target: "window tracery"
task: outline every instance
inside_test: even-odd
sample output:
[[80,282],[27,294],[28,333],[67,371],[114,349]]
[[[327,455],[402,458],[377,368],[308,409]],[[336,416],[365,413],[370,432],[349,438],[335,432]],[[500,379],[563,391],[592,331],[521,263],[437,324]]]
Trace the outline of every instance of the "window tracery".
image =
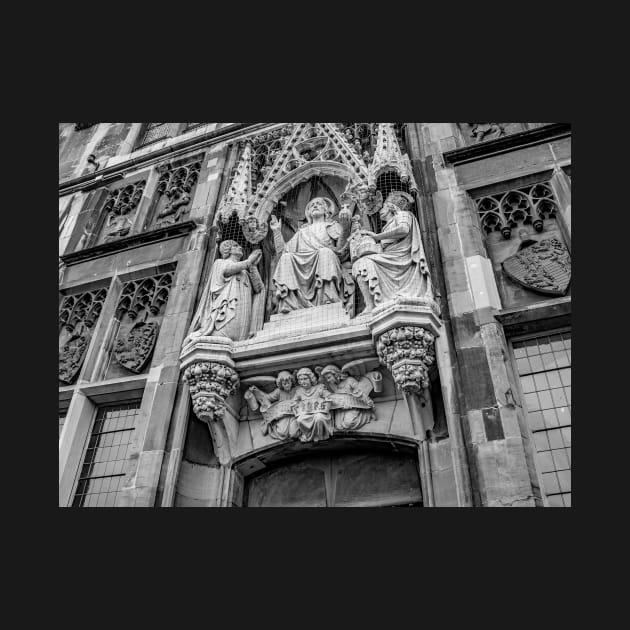
[[481,197],[475,200],[477,207],[482,227],[488,235],[493,231],[499,231],[505,239],[510,239],[513,229],[521,225],[530,225],[538,232],[542,232],[545,219],[555,218],[558,208],[553,192],[549,184],[545,183],[540,183],[500,194]]

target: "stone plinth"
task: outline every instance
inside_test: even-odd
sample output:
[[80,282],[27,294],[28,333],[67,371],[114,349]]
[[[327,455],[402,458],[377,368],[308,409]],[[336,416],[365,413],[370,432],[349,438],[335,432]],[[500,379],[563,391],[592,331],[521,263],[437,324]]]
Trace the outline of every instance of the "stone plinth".
[[435,339],[439,334],[441,323],[438,306],[433,300],[419,298],[399,297],[374,309],[369,325],[380,362],[390,371],[397,386],[404,394],[413,422],[419,429],[420,441],[426,440],[426,431],[433,428],[434,422],[432,413],[427,413],[424,409],[429,400],[428,389],[430,384],[429,377],[429,369],[435,362]]

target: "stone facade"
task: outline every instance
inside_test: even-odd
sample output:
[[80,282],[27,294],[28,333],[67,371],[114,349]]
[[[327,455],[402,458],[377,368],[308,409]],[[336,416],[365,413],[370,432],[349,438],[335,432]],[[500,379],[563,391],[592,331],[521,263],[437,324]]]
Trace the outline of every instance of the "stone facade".
[[571,129],[563,123],[60,123],[59,282],[60,287],[59,382],[59,506],[175,507],[308,506],[531,507],[570,505]]

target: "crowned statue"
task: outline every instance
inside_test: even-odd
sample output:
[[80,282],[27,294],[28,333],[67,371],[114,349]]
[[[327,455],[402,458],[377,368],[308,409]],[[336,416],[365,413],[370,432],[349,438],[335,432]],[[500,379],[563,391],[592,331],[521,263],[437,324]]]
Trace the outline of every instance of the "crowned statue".
[[430,278],[418,223],[415,216],[407,209],[414,200],[409,194],[401,191],[394,191],[387,197],[380,210],[380,217],[384,224],[381,232],[377,234],[366,230],[357,230],[355,237],[372,242],[371,248],[362,243],[362,247],[353,263],[352,272],[362,293],[366,306],[364,313],[369,313],[377,306],[398,296],[419,297],[432,297]]
[[255,250],[246,260],[242,262],[243,250],[239,244],[232,240],[224,240],[219,247],[221,258],[214,262],[209,279],[191,325],[188,339],[194,339],[201,336],[223,336],[235,341],[243,340],[248,336],[251,316],[253,294],[258,293],[263,289],[263,284],[256,266],[262,255],[261,250]]
[[335,204],[330,198],[318,197],[311,200],[305,208],[306,225],[302,226],[286,244],[281,233],[281,222],[272,214],[269,225],[273,233],[277,251],[280,255],[279,261],[272,279],[274,286],[278,312],[287,313],[296,310],[344,301],[344,296],[350,293],[345,290],[344,283],[352,283],[352,279],[342,268],[339,256],[346,246],[350,228],[350,216],[347,210],[337,213]]

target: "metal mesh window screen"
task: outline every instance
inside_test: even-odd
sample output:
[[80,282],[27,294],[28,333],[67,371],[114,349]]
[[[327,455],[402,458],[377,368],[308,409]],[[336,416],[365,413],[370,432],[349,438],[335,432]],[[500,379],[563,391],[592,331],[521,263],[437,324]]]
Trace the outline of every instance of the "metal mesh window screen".
[[536,462],[542,476],[544,491],[550,507],[571,507],[571,334],[567,332],[512,343],[530,426],[532,430],[536,447]]
[[[383,194],[383,200],[386,200],[389,194],[394,191],[402,191],[411,194],[412,198],[414,195],[410,191],[408,184],[402,182],[398,174],[394,172],[384,172],[377,179],[377,189]],[[378,212],[369,217],[373,230],[378,233],[382,231],[383,223]],[[415,200],[409,207],[409,211],[418,219]]]
[[145,146],[163,139],[169,137],[174,128],[173,126],[179,123],[164,123],[147,123],[142,136],[141,140],[138,144],[138,148]]
[[140,407],[140,401],[130,403],[100,408],[93,426],[73,501],[73,507],[114,507],[124,476],[124,468],[127,460],[136,418]]

